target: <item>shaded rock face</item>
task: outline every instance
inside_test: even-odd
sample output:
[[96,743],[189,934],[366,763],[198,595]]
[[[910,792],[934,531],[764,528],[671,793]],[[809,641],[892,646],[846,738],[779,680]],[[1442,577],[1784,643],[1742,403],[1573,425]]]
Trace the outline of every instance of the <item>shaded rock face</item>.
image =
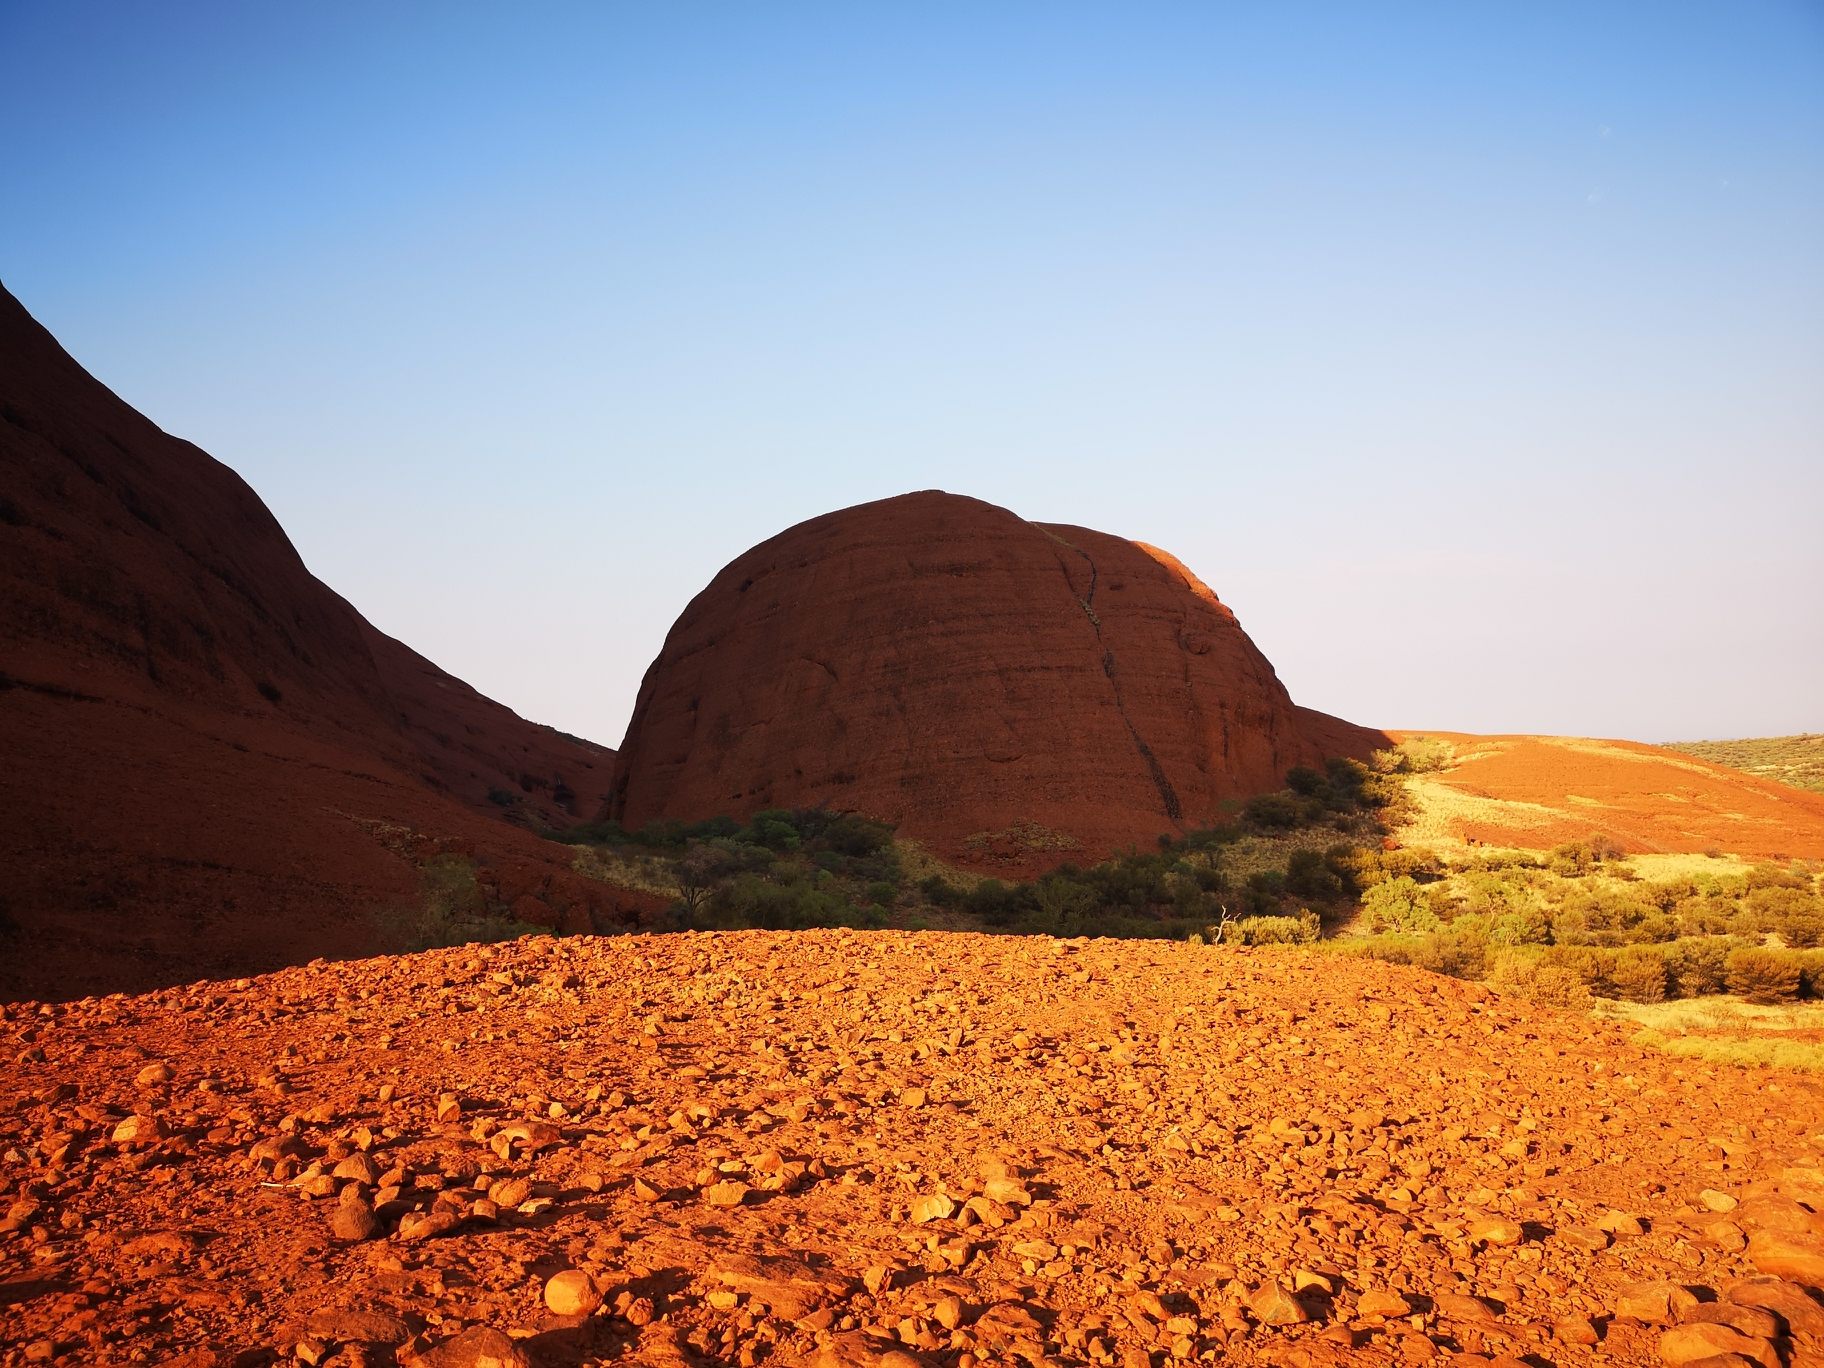
[[550,862],[549,846],[499,820],[504,811],[562,826],[598,808],[612,776],[614,753],[525,721],[383,634],[309,573],[270,511],[232,469],[159,429],[86,373],[11,295],[0,289],[0,752],[0,805],[0,992],[45,996],[146,986],[372,949],[373,912],[417,898],[420,874],[411,852],[463,850],[486,862],[496,853]]
[[655,817],[691,818],[820,804],[895,821],[951,858],[1101,858],[1110,846],[1221,818],[1223,801],[1281,787],[1287,767],[1386,744],[1385,737],[1296,708],[1268,662],[1213,593],[1168,553],[1080,527],[1027,523],[1005,508],[932,490],[845,509],[798,525],[735,559],[688,605],[644,679],[606,813],[633,828]]

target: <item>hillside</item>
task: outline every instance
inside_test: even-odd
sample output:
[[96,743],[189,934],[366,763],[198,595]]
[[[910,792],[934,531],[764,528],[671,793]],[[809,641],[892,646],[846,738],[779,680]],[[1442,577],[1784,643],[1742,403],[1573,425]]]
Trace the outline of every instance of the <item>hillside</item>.
[[1816,792],[1824,792],[1824,734],[1800,734],[1788,736],[1711,741],[1666,742],[1663,748],[1688,754],[1765,778]]
[[1627,851],[1737,854],[1750,859],[1774,857],[1824,859],[1824,797],[1708,760],[1640,743],[1588,738],[1395,732],[1401,741],[1426,736],[1447,743],[1453,753],[1446,770],[1418,776],[1412,783],[1423,813],[1408,839],[1428,843],[1465,841],[1538,850],[1599,835]]
[[156,427],[87,374],[11,296],[0,290],[0,752],[0,801],[8,817],[0,842],[0,996],[70,996],[249,972],[324,956],[367,953],[383,942],[378,924],[421,905],[427,860],[440,856],[512,871],[490,900],[551,924],[615,908],[523,827],[566,823],[600,803],[611,782],[615,754],[525,721],[376,630],[309,572],[260,498],[224,464]]

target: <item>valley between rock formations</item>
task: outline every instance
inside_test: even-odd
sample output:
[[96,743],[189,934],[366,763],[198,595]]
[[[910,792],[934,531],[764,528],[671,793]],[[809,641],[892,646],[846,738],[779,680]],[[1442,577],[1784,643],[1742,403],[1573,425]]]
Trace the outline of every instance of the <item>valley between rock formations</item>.
[[0,1008],[12,1044],[0,1086],[4,1172],[13,1195],[0,1240],[0,1360],[19,1363],[558,1365],[816,1364],[823,1368],[1394,1362],[1577,1364],[1824,1362],[1824,1308],[1799,1287],[1824,1282],[1824,1105],[1808,1077],[1709,1066],[1635,1048],[1615,1025],[1499,997],[1476,984],[1310,951],[927,933],[814,931],[550,938],[304,967],[140,996]]

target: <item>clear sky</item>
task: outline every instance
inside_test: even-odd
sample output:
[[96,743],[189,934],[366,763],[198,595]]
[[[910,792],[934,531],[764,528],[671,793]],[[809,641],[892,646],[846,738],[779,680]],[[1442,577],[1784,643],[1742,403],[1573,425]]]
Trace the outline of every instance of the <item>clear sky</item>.
[[238,469],[274,508],[312,569],[383,628],[527,716],[617,744],[641,676],[676,614],[726,560],[791,523],[854,502],[932,486],[1166,546],[1228,601],[1298,700],[1372,725],[1678,738],[1824,730],[1824,7],[1814,3],[667,5],[0,4],[0,278],[93,372],[152,418]]

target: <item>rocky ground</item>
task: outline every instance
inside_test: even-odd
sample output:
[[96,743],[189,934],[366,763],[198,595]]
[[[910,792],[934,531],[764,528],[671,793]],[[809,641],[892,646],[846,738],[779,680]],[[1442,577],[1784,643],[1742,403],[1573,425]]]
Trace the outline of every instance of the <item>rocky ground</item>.
[[59,1005],[10,1004],[0,1127],[9,1208],[0,1237],[0,1362],[23,1363],[552,1365],[605,1362],[890,1368],[1208,1362],[1687,1363],[1731,1352],[1768,1367],[1824,1363],[1824,1308],[1802,1289],[1824,1283],[1824,1105],[1807,1075],[1712,1066],[1634,1049],[1621,1026],[1529,1005],[1414,970],[1308,952],[916,933],[825,932],[527,939]]

